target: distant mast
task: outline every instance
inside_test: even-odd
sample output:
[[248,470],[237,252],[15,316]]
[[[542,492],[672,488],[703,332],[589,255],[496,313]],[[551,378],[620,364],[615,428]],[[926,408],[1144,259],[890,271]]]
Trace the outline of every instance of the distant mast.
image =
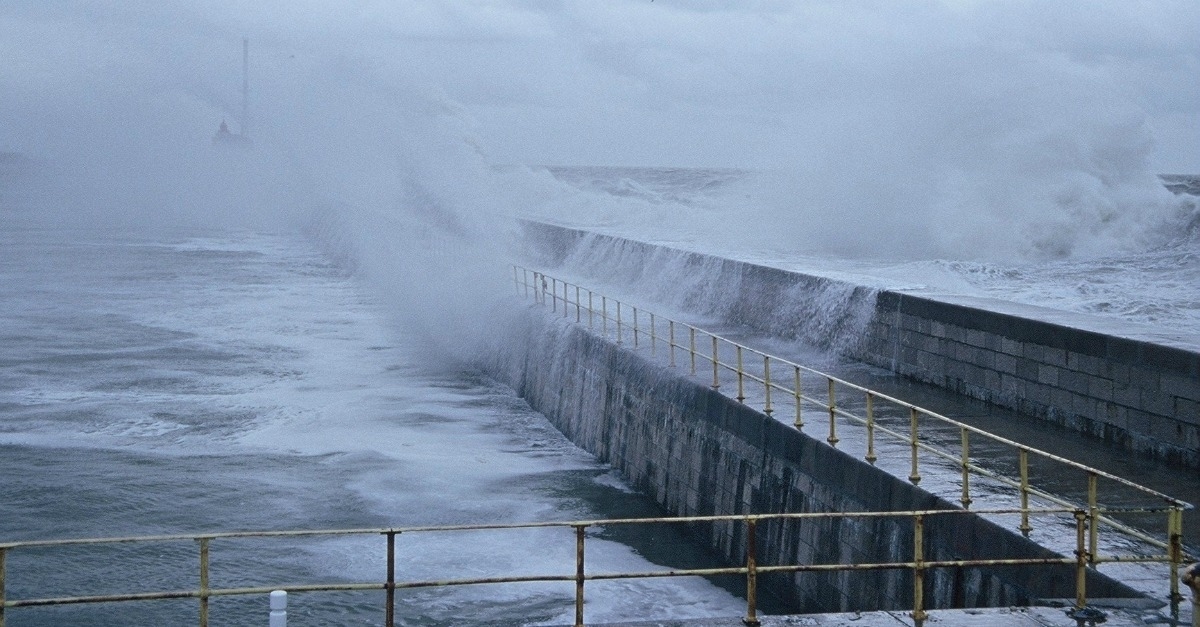
[[248,78],[248,38],[243,38],[243,61],[242,68],[243,72],[242,91],[242,117],[240,127],[242,136],[248,138],[249,83]]
[[245,149],[253,145],[248,133],[249,103],[248,58],[248,38],[243,38],[243,61],[242,68],[243,72],[241,117],[239,127],[239,133],[235,134],[230,131],[226,121],[222,120],[218,130],[214,136],[212,142],[215,146]]

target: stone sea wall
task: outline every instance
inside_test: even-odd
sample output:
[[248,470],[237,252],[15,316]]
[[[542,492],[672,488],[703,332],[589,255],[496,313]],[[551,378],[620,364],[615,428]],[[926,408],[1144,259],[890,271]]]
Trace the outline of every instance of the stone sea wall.
[[[638,354],[533,306],[513,322],[489,367],[575,443],[611,465],[673,516],[690,516],[788,512],[860,512],[953,509],[953,505],[735,401],[671,369],[647,361]],[[912,517],[854,517],[763,522],[757,530],[756,554],[759,564],[890,563],[913,560],[914,526]],[[926,575],[926,607],[983,607],[1033,604],[1037,598],[1073,598],[1074,573],[1071,566],[1005,567],[932,569]],[[780,575],[763,576],[759,585],[799,612],[827,612],[912,609],[913,575],[910,569]],[[1049,550],[975,515],[927,516],[923,547],[926,560],[954,560],[1052,556]],[[746,562],[746,523],[694,524],[690,532],[733,564]],[[1133,590],[1091,571],[1087,586],[1090,598],[1138,596]]]
[[783,337],[797,337],[919,381],[930,383],[1105,439],[1116,445],[1190,468],[1200,468],[1200,348],[1150,327],[989,299],[944,295],[923,295],[867,288],[841,281],[550,225],[528,222],[526,229],[530,249],[538,251],[547,266],[565,265],[571,270],[637,283],[657,274],[673,275],[692,292],[705,283],[715,286],[711,295],[672,295],[668,282],[655,290],[666,298],[683,298],[682,306]]

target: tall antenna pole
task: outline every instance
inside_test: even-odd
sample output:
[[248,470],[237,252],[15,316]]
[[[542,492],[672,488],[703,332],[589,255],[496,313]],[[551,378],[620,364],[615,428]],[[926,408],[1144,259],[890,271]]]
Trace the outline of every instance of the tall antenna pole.
[[249,90],[248,75],[248,38],[243,38],[243,74],[242,97],[241,134],[244,137],[248,136],[248,94]]

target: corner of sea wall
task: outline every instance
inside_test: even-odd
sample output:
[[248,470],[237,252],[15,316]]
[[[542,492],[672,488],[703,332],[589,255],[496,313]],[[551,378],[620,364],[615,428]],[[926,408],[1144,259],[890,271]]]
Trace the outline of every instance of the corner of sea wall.
[[[571,440],[609,464],[673,516],[692,516],[795,512],[863,512],[955,509],[952,504],[733,400],[681,374],[533,306],[510,321],[507,337],[488,364],[494,375],[508,383]],[[759,564],[900,563],[911,561],[915,546],[911,517],[851,517],[763,521],[757,532],[756,554]],[[1074,572],[1070,566],[1011,566],[933,569],[925,573],[926,607],[988,607],[1035,604],[1038,599],[1074,597]],[[798,612],[832,612],[911,609],[914,582],[911,569],[764,575],[758,583]],[[925,531],[925,560],[953,560],[1052,557],[1054,553],[979,516],[928,516]],[[747,549],[744,522],[694,523],[689,531],[732,563],[745,563]],[[1139,598],[1138,592],[1089,569],[1087,587],[1092,598]]]
[[1098,437],[1124,448],[1188,468],[1200,468],[1200,348],[1153,330],[1104,323],[1094,317],[994,300],[947,295],[920,295],[868,288],[849,283],[543,223],[525,222],[526,248],[540,255],[538,262],[631,285],[639,285],[675,306],[785,338],[799,338],[811,344],[922,381]]

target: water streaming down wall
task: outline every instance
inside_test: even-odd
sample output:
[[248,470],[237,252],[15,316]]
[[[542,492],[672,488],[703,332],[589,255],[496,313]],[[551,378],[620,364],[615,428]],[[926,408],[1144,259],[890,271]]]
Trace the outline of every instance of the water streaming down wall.
[[[496,353],[491,369],[578,445],[619,470],[632,485],[646,493],[672,515],[689,516],[785,512],[846,512],[954,509],[954,505],[660,365],[539,308],[532,307],[507,328],[508,343]],[[911,517],[772,521],[759,527],[756,554],[760,564],[891,563],[912,561],[915,543]],[[1074,571],[1070,566],[1006,567],[937,569],[926,573],[926,607],[986,607],[1033,604],[1037,598],[1073,598]],[[774,593],[797,613],[912,609],[913,581],[911,570],[893,570],[763,576],[759,587]],[[977,516],[928,516],[924,541],[925,560],[951,560],[1049,557],[1051,551]],[[747,547],[745,523],[696,524],[691,533],[732,563],[745,563]],[[1092,570],[1088,573],[1089,598],[1140,596],[1135,591]]]
[[1108,440],[1119,446],[1190,468],[1200,468],[1200,346],[1158,329],[1127,323],[1115,324],[1090,316],[988,299],[945,295],[928,296],[868,288],[830,279],[550,225],[526,224],[528,247],[540,252],[542,263],[591,276],[603,276],[637,285],[676,306],[786,338],[798,338],[919,381],[930,383]]

